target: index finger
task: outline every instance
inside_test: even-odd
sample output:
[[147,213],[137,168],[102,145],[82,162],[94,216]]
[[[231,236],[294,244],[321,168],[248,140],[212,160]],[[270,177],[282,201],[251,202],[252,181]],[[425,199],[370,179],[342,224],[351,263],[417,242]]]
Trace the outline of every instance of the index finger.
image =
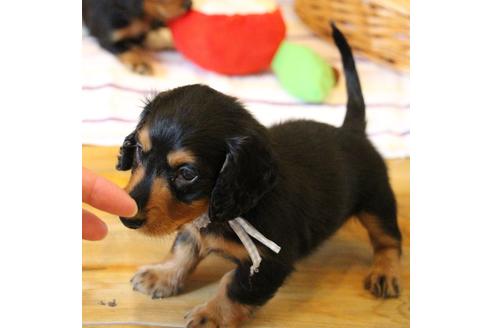
[[137,213],[137,206],[134,200],[121,188],[109,181],[82,167],[82,201],[96,208],[119,216],[132,217]]

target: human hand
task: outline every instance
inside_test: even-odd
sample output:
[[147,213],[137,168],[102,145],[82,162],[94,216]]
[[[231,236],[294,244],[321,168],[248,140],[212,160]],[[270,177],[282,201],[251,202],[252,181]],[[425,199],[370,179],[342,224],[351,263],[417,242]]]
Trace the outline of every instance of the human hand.
[[[123,190],[116,185],[109,181],[82,167],[82,201],[87,204],[99,209],[118,216],[131,217],[137,213],[137,205],[133,199]],[[107,235],[107,227],[105,223],[94,214],[86,210],[82,209],[82,238],[88,240],[101,240]]]

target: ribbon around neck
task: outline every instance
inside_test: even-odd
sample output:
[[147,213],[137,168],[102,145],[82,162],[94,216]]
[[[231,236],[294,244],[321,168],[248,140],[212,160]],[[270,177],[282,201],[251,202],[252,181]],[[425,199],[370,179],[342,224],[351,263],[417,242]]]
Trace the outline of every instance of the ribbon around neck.
[[[227,222],[236,234],[246,249],[252,261],[252,265],[250,268],[250,277],[256,272],[258,272],[261,261],[262,260],[258,250],[255,244],[251,238],[252,237],[276,253],[280,253],[281,247],[271,240],[267,238],[251,225],[248,221],[241,217],[236,218]],[[211,221],[206,213],[194,220],[193,224],[199,229],[206,227]]]

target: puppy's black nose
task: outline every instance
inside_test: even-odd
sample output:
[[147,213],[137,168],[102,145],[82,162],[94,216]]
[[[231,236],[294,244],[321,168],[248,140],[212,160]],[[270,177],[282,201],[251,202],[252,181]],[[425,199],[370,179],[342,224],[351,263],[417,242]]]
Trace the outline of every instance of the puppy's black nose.
[[184,0],[183,2],[183,6],[186,10],[190,10],[192,6],[192,1],[190,0]]
[[145,219],[133,218],[128,218],[120,217],[121,222],[127,227],[131,229],[135,229],[139,228],[145,223]]

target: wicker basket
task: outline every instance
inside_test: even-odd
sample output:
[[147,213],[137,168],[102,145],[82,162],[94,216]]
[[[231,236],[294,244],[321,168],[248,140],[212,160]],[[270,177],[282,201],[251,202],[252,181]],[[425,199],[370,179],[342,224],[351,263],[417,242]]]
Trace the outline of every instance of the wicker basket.
[[410,17],[409,0],[295,0],[295,10],[300,17],[311,29],[324,38],[331,40],[331,29],[328,23],[333,20],[346,36],[355,51],[377,61],[386,63],[398,69],[406,71],[409,67],[409,21]]

